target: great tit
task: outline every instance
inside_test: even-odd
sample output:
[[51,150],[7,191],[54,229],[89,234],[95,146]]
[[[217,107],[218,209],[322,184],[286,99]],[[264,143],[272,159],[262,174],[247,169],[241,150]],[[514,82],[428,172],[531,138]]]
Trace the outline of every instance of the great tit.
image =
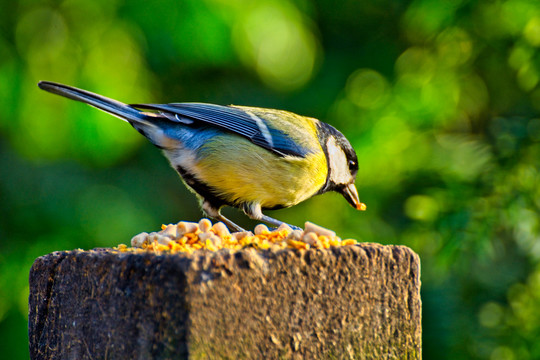
[[103,96],[70,86],[41,80],[38,85],[43,90],[88,104],[128,122],[134,128],[162,151],[188,188],[198,196],[203,211],[210,217],[223,222],[232,230],[239,231],[243,229],[222,215],[220,211],[224,205],[239,208],[250,218],[278,226],[284,223],[261,213],[263,209],[275,209],[291,207],[315,195],[331,191],[339,192],[355,209],[364,210],[365,206],[360,200],[354,183],[358,169],[357,156],[349,141],[335,128],[314,118],[301,116],[287,111],[243,106],[224,106],[200,103],[138,104],[125,104]]

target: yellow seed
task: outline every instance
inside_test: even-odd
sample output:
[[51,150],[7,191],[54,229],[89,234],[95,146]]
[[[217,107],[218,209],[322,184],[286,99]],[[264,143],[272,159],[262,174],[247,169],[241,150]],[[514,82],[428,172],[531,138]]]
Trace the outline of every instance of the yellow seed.
[[169,247],[165,245],[160,244],[156,242],[153,243],[153,244],[155,251],[162,252],[160,251],[165,251],[169,249]]
[[319,236],[319,240],[321,243],[323,248],[328,249],[330,246],[330,239],[326,236]]
[[264,241],[258,244],[258,246],[259,248],[264,250],[269,249],[271,245],[270,244],[269,242],[265,241]]
[[254,236],[247,236],[240,239],[238,243],[242,246],[244,246],[249,245],[253,243]]
[[211,239],[207,239],[205,242],[205,246],[204,247],[209,250],[212,251],[216,251],[218,250],[214,245]]
[[339,238],[335,237],[331,238],[330,239],[329,244],[332,246],[339,246],[340,244]]
[[188,234],[184,236],[188,238],[188,239],[186,243],[190,245],[191,245],[198,242],[198,236],[193,234]]
[[231,234],[224,236],[218,236],[221,240],[222,244],[225,244],[230,243],[234,240],[236,243],[236,239],[233,238]]
[[181,238],[176,241],[181,245],[185,245],[188,239],[186,236],[182,236]]
[[287,231],[285,232],[289,233],[293,231],[291,227],[287,224],[286,223],[282,223],[277,229],[277,231],[281,232],[283,231]]
[[162,224],[160,232],[144,233],[138,234],[131,239],[131,247],[121,244],[113,249],[122,252],[142,252],[146,251],[176,253],[192,253],[200,248],[215,252],[224,247],[233,251],[240,250],[250,245],[261,250],[270,249],[274,251],[287,248],[298,249],[326,249],[337,246],[347,246],[357,244],[358,240],[350,239],[342,240],[332,231],[311,223],[307,222],[305,231],[299,230],[292,230],[287,224],[282,224],[278,229],[270,231],[266,225],[262,224],[257,225],[253,232],[239,232],[231,234],[223,222],[213,224],[207,219],[201,219],[198,223],[190,222],[180,222],[176,224]]
[[289,239],[288,238],[287,243],[289,246],[290,247],[298,249],[305,249],[309,248],[309,244],[303,243],[305,242]]

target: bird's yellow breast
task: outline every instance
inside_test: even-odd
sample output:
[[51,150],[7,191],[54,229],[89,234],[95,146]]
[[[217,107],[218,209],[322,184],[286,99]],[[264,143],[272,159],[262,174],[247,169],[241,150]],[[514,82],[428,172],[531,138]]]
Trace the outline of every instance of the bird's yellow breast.
[[214,138],[203,146],[200,152],[200,156],[193,166],[197,178],[215,190],[221,198],[225,199],[231,204],[236,205],[246,202],[260,203],[263,208],[284,207],[292,206],[314,195],[325,183],[327,176],[327,167],[326,158],[318,143],[316,149],[305,157],[295,157],[291,156],[279,157],[267,150],[255,145],[248,140],[231,134],[223,134]]

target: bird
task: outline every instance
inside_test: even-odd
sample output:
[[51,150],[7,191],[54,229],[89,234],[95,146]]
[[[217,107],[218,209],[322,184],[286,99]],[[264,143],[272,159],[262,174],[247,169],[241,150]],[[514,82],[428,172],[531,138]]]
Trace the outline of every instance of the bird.
[[[126,104],[110,98],[71,86],[49,81],[39,81],[38,86],[45,91],[90,105],[125,121],[163,152],[173,169],[177,171],[187,188],[198,197],[202,211],[209,217],[226,224],[233,232],[245,230],[221,214],[221,208],[228,206],[242,210],[249,218],[278,227],[286,223],[263,214],[263,210],[270,210],[291,207],[314,196],[331,191],[339,193],[356,209],[365,211],[366,205],[360,201],[355,182],[359,166],[356,152],[344,135],[331,125],[313,118],[298,115],[289,111],[236,105],[219,105],[192,102],[159,104]],[[299,227],[287,224],[295,230]]]

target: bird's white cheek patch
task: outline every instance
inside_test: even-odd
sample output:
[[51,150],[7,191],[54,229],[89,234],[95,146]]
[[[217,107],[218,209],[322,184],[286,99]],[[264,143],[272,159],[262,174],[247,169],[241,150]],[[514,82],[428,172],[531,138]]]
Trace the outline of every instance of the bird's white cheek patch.
[[352,177],[349,170],[347,158],[344,152],[337,144],[335,139],[332,135],[328,140],[326,146],[327,146],[329,166],[330,172],[330,179],[336,184],[346,184],[352,182]]

